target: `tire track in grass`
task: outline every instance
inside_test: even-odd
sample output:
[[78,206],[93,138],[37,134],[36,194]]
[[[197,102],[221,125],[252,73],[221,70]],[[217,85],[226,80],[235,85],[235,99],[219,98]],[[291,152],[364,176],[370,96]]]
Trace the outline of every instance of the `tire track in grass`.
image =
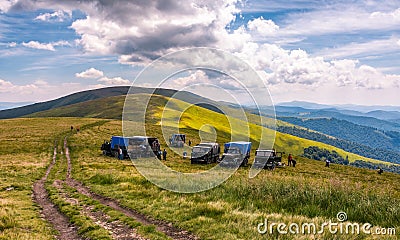
[[46,171],[45,175],[39,180],[34,183],[33,188],[33,200],[42,208],[41,213],[46,221],[47,220],[58,233],[55,237],[60,240],[78,240],[83,239],[79,237],[77,232],[77,228],[69,222],[69,219],[59,211],[57,207],[50,201],[48,192],[45,188],[45,183],[51,170],[56,162],[57,150],[57,146],[55,146],[54,149],[52,161]]
[[111,234],[113,239],[120,240],[148,240],[140,236],[135,228],[132,228],[120,221],[116,220],[111,221],[111,217],[106,214],[100,210],[95,210],[95,207],[82,203],[77,199],[71,196],[65,191],[64,186],[64,181],[57,180],[52,184],[58,191],[63,199],[65,201],[72,205],[79,207],[81,215],[84,215],[88,217],[97,225],[105,229]]
[[126,207],[121,205],[117,200],[107,197],[101,195],[93,192],[87,187],[82,183],[76,180],[71,177],[71,173],[72,165],[67,144],[67,138],[65,138],[64,143],[65,150],[64,151],[66,155],[68,166],[67,177],[66,181],[67,185],[76,189],[80,193],[88,197],[98,201],[102,204],[110,207],[117,211],[122,213],[128,217],[132,218],[144,225],[155,225],[157,230],[165,234],[173,239],[180,240],[194,240],[199,238],[187,231],[174,227],[172,223],[168,223],[164,221],[153,219],[132,209]]

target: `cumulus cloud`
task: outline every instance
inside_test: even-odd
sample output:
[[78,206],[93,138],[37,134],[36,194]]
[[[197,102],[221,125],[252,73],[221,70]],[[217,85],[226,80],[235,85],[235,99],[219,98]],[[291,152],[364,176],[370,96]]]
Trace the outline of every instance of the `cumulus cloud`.
[[103,77],[98,80],[98,81],[103,83],[107,85],[129,85],[131,82],[128,80],[124,79],[120,77],[108,78],[110,77]]
[[185,73],[188,76],[184,76],[173,78],[165,83],[165,87],[171,87],[175,89],[182,89],[190,87],[195,87],[196,85],[205,86],[211,86],[215,88],[220,88],[232,90],[238,90],[243,88],[238,82],[226,75],[216,72],[212,71],[196,70],[192,70]]
[[273,44],[266,44],[260,45],[252,43],[244,48],[242,52],[235,53],[250,64],[268,84],[276,85],[281,84],[304,85],[312,87],[318,87],[324,84],[334,84],[339,87],[367,88],[368,89],[378,89],[394,87],[398,87],[398,83],[400,80],[400,75],[388,75],[384,74],[375,68],[365,65],[360,65],[358,61],[354,60],[345,60],[326,61],[321,57],[312,57],[302,50],[284,50]]
[[88,78],[95,79],[100,78],[104,76],[104,73],[101,71],[94,68],[90,68],[80,73],[77,73],[74,75],[78,78]]
[[12,42],[8,44],[8,47],[16,47],[17,45],[17,43],[16,42]]
[[0,93],[5,93],[24,94],[29,94],[38,89],[38,86],[34,84],[20,85],[16,85],[9,81],[4,80],[0,79]]
[[65,11],[59,10],[52,13],[44,13],[39,15],[34,19],[36,20],[48,22],[62,22],[72,17],[72,13],[71,11],[67,12]]
[[238,12],[235,6],[236,0],[200,1],[170,1],[158,0],[143,4],[132,1],[119,1],[110,3],[106,1],[93,1],[98,9],[102,9],[100,13],[92,8],[86,8],[87,17],[74,22],[71,27],[81,36],[79,43],[86,52],[108,54],[113,53],[122,56],[119,62],[139,63],[152,60],[168,52],[188,47],[201,46],[217,46],[222,40],[226,25],[234,19],[233,13]]
[[4,1],[0,1],[0,13],[2,12],[6,12],[18,1],[16,0],[2,0]]
[[262,36],[266,36],[275,34],[279,29],[279,26],[275,24],[272,20],[266,20],[262,17],[251,20],[247,23],[248,30],[253,31]]
[[22,45],[29,48],[37,49],[42,50],[55,51],[55,47],[58,46],[69,46],[70,44],[66,41],[61,41],[49,43],[41,43],[37,41],[30,41],[27,43],[23,42]]
[[31,83],[20,85],[6,80],[0,79],[0,101],[22,101],[33,102],[46,101],[60,97],[74,92],[91,89],[105,87],[105,85],[92,85],[86,86],[79,83],[69,82],[58,84],[52,84],[42,79],[37,80]]
[[[254,19],[232,31],[227,30],[227,26],[232,22],[239,11],[237,7],[238,0],[205,0],[185,1],[159,0],[143,3],[139,1],[104,1],[100,0],[84,1],[36,1],[20,0],[11,8],[18,9],[48,9],[50,2],[53,9],[61,9],[67,13],[77,9],[86,14],[86,18],[75,20],[70,27],[81,37],[76,41],[85,52],[97,55],[118,55],[120,63],[136,65],[145,64],[167,53],[185,48],[210,46],[230,51],[249,62],[263,77],[267,83],[275,85],[282,84],[302,85],[315,87],[325,83],[332,83],[344,87],[349,86],[372,89],[395,86],[399,76],[384,74],[376,69],[351,60],[342,60],[328,61],[321,57],[310,56],[305,50],[286,50],[276,44],[265,43],[267,36],[300,38],[298,37],[365,30],[397,29],[400,24],[400,10],[380,9],[374,12],[361,8],[331,8],[298,13],[291,13],[286,21],[280,27],[271,20],[260,18]],[[105,84],[129,84],[128,80],[118,77],[111,78],[97,73],[94,78]],[[54,51],[54,44],[44,44],[32,41],[23,46]],[[179,84],[189,83],[197,79],[208,77],[195,72],[190,76],[180,80]],[[366,50],[372,44],[356,45]],[[380,50],[385,50],[385,43],[381,41]],[[343,57],[343,53],[338,51],[336,57]],[[51,14],[40,18],[51,19]],[[391,44],[396,47],[396,42],[392,38]],[[263,36],[264,44],[258,37]],[[346,52],[345,45],[342,52]]]
[[122,78],[123,77],[115,77],[111,78],[104,75],[104,72],[94,68],[90,68],[80,73],[76,73],[75,76],[78,78],[93,79],[97,79],[97,81],[102,83],[102,86],[111,85],[126,85],[130,84],[130,81]]

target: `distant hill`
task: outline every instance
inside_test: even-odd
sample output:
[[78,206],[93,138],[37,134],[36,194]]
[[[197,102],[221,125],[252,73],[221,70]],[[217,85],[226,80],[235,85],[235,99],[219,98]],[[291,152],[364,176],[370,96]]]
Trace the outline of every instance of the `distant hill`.
[[76,93],[63,97],[53,100],[45,102],[37,103],[17,108],[0,111],[0,119],[16,118],[42,111],[70,105],[83,102],[101,98],[113,96],[124,95],[128,92],[129,88],[128,86],[124,87],[113,87],[91,90]]
[[301,108],[312,109],[326,109],[333,108],[339,110],[348,110],[361,113],[365,113],[378,110],[387,111],[395,111],[400,112],[400,106],[384,105],[367,105],[345,104],[323,104],[315,103],[304,101],[290,101],[292,102],[287,102],[277,103],[276,106],[303,107]]
[[374,128],[355,124],[345,120],[341,120],[333,118],[304,118],[284,117],[280,117],[279,119],[293,124],[299,126],[317,131],[338,138],[346,140],[353,142],[359,143],[372,148],[377,148],[399,152],[400,152],[400,132],[380,131]]
[[[126,96],[127,93],[134,94],[142,93],[146,94],[151,93],[168,97],[172,97],[191,103],[195,103],[203,107],[208,108],[214,111],[221,112],[221,111],[213,106],[213,101],[192,93],[181,91],[177,94],[177,90],[158,88],[160,89],[137,87],[122,86],[120,87],[112,87],[90,90],[76,93],[50,101],[38,103],[12,109],[0,111],[0,119],[4,119],[21,117],[29,115],[36,116],[35,113],[46,111],[49,115],[52,112],[47,110],[49,110],[94,100],[117,96]],[[62,116],[61,109],[57,109],[54,113],[57,112],[56,116]],[[94,104],[103,104],[107,105],[107,102],[99,101]],[[117,116],[114,114],[109,114],[113,118]],[[79,115],[79,113],[77,112],[71,115]],[[66,108],[62,108],[62,110],[66,110]],[[89,106],[92,103],[88,103]],[[46,115],[44,112],[42,115]]]
[[2,110],[14,108],[23,106],[32,104],[32,102],[0,102],[0,110]]
[[69,105],[55,108],[26,115],[23,117],[81,117],[94,118],[117,119],[121,119],[122,115],[123,108],[125,100],[125,95],[118,96],[114,96],[96,99],[92,100]]
[[400,125],[398,121],[394,120],[389,121],[380,119],[366,115],[369,113],[359,113],[362,115],[355,115],[355,111],[343,110],[338,110],[333,108],[327,109],[308,109],[301,107],[276,106],[276,115],[283,117],[290,117],[313,118],[335,118],[340,120],[344,120],[360,125],[371,127],[382,130],[387,131],[396,131],[400,132]]
[[366,115],[372,117],[380,119],[389,120],[389,121],[391,120],[400,119],[400,112],[395,111],[391,111],[375,110],[376,111],[371,111],[366,113]]
[[375,147],[371,147],[361,144],[357,142],[346,140],[338,138],[312,130],[298,126],[294,125],[283,125],[279,124],[277,128],[279,132],[285,133],[302,138],[312,140],[318,142],[325,143],[339,148],[349,152],[363,156],[388,162],[396,163],[400,164],[400,152],[393,150],[388,150]]

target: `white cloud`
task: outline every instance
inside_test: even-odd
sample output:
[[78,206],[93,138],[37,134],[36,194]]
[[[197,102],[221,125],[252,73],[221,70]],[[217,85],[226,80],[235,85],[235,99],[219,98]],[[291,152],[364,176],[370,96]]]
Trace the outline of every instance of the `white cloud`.
[[370,66],[364,65],[359,66],[359,62],[354,60],[346,60],[326,61],[321,57],[312,57],[302,50],[291,50],[293,51],[284,50],[273,44],[265,44],[261,45],[253,43],[249,43],[241,52],[235,53],[240,57],[248,62],[268,84],[277,85],[289,84],[296,85],[304,85],[314,89],[326,84],[333,84],[340,87],[376,89],[397,87],[400,80],[400,75],[385,75],[377,69]]
[[350,6],[344,6],[333,9],[311,11],[311,12],[293,14],[284,22],[289,23],[285,26],[280,28],[280,34],[285,35],[305,35],[309,36],[318,35],[338,33],[345,33],[358,31],[375,30],[381,31],[386,30],[397,30],[400,23],[400,8],[383,12],[372,12],[362,8],[358,8]]
[[95,11],[99,8],[89,8],[82,7],[87,14],[87,18],[75,21],[71,27],[81,36],[79,43],[86,52],[101,54],[119,54],[121,63],[139,63],[148,62],[171,51],[188,47],[199,46],[215,46],[221,44],[232,44],[225,41],[226,33],[225,26],[234,19],[233,13],[239,12],[235,6],[237,0],[199,1],[169,1],[159,0],[143,5],[133,2],[114,2],[110,4],[106,2],[95,1],[97,5],[101,7],[102,13]]
[[206,86],[209,88],[219,88],[233,90],[243,89],[243,87],[236,81],[228,76],[222,74],[217,72],[211,71],[206,72],[202,70],[192,70],[184,73],[188,76],[177,77],[170,79],[163,83],[163,87],[171,88],[176,89],[181,89],[194,88],[197,86]]
[[0,13],[2,12],[6,12],[18,1],[16,0],[3,0],[1,1],[0,2]]
[[49,43],[41,43],[37,41],[31,41],[27,43],[23,42],[22,45],[29,48],[37,49],[42,50],[55,51],[55,47],[58,46],[69,46],[70,44],[66,41],[61,41]]
[[114,85],[129,85],[131,82],[128,80],[124,79],[121,77],[115,77],[111,78],[104,75],[104,72],[94,68],[90,68],[82,72],[74,74],[77,78],[96,79],[97,79],[97,81],[102,83],[101,86]]
[[92,89],[96,88],[105,87],[105,85],[90,85],[88,86],[80,84],[82,83],[67,82],[59,84],[52,84],[42,79],[37,80],[32,83],[29,83],[21,85],[15,84],[9,81],[4,80],[0,79],[0,101],[18,101],[37,102],[46,101],[70,94],[75,92]]
[[90,68],[80,73],[76,73],[75,76],[78,78],[88,78],[95,79],[100,78],[104,76],[104,73],[101,71],[94,68]]
[[98,81],[103,83],[107,85],[129,85],[131,82],[128,80],[124,79],[120,77],[108,78],[110,77],[102,77],[102,78],[98,80]]
[[34,19],[36,20],[50,22],[62,22],[72,17],[72,13],[71,11],[67,12],[65,11],[59,10],[52,13],[45,13],[41,14]]
[[[255,19],[231,32],[225,29],[238,12],[236,0],[167,1],[163,0],[150,1],[146,4],[140,4],[134,1],[94,1],[35,1],[36,9],[48,8],[50,2],[55,4],[53,9],[62,9],[67,12],[77,8],[88,16],[73,22],[71,28],[81,37],[77,42],[85,52],[97,55],[118,55],[120,63],[139,65],[149,62],[166,53],[194,46],[210,46],[230,51],[249,62],[265,79],[268,83],[277,86],[300,86],[315,89],[327,83],[339,87],[375,89],[397,86],[399,75],[386,75],[374,68],[351,60],[328,61],[321,57],[311,56],[304,50],[286,50],[276,44],[266,44],[267,38],[272,35],[278,40],[298,41],[309,36],[374,30],[380,31],[397,29],[400,24],[399,9],[380,8],[376,10],[354,7],[332,7],[300,13],[293,13],[279,26],[272,21],[261,18]],[[394,38],[387,41],[382,40],[365,43],[355,43],[335,49],[328,49],[321,55],[333,58],[341,58],[353,54],[362,54],[371,49],[376,52],[388,51],[387,45],[398,47]],[[129,84],[129,81],[119,77],[110,78],[97,72],[92,75],[104,84]],[[202,78],[205,82],[208,77],[196,72],[191,76],[180,79],[178,84],[188,84]],[[28,43],[22,43],[32,47],[54,51],[54,44]],[[19,8],[34,8],[31,2],[22,1],[17,4]]]
[[279,26],[275,24],[272,20],[266,20],[262,17],[249,21],[247,24],[248,29],[251,31],[253,31],[262,36],[266,36],[275,34],[279,29]]
[[322,56],[326,58],[333,59],[341,59],[358,55],[370,56],[373,55],[382,55],[386,53],[392,53],[400,50],[400,40],[393,38],[378,40],[374,40],[362,43],[351,43],[340,47],[324,49],[315,53],[314,55]]
[[16,47],[17,45],[17,43],[15,42],[10,42],[8,45],[8,47]]
[[26,94],[30,94],[35,91],[39,87],[34,84],[20,85],[16,85],[12,83],[9,81],[7,81],[0,79],[0,93],[4,94],[8,93],[12,93],[18,95]]

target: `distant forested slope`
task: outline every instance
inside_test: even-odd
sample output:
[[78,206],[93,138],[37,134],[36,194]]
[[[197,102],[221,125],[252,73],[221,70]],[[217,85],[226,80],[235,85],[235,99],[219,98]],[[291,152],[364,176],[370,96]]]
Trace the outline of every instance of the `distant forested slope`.
[[400,164],[400,153],[393,151],[384,149],[374,148],[355,142],[350,141],[332,137],[317,132],[294,126],[278,126],[277,129],[280,132],[307,139],[328,144],[342,149],[346,151],[350,152],[366,157],[384,161],[389,162],[396,163]]
[[284,117],[279,117],[280,120],[309,129],[317,131],[331,136],[370,147],[385,150],[400,152],[400,133],[395,131],[384,131],[376,129],[376,128],[359,125],[345,120],[341,120],[333,118],[306,118]]

